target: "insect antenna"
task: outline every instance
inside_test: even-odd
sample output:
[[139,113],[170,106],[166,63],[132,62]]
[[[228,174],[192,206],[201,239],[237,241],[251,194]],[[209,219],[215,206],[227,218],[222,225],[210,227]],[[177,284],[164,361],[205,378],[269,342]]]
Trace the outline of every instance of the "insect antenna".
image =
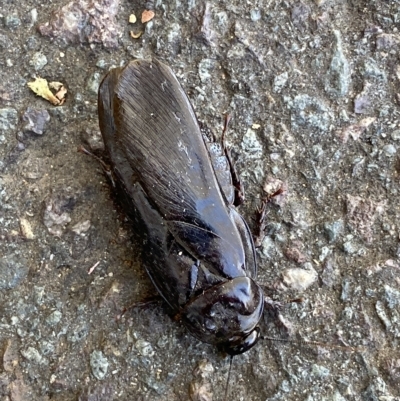
[[78,147],[78,152],[80,152],[94,158],[96,160],[100,163],[104,171],[111,183],[113,187],[117,187],[112,173],[111,168],[104,160],[93,153],[91,152],[83,146],[82,145]]
[[228,374],[226,386],[225,391],[224,401],[227,401],[228,392],[229,388],[229,384],[230,380],[232,366],[233,360],[233,355],[231,355],[230,358],[230,362]]
[[289,343],[301,345],[311,345],[320,346],[332,349],[343,350],[341,351],[358,352],[363,352],[365,351],[365,347],[359,346],[354,347],[348,346],[334,345],[321,342],[317,341],[301,340],[296,340],[281,338],[265,336],[260,336],[260,340],[265,340]]

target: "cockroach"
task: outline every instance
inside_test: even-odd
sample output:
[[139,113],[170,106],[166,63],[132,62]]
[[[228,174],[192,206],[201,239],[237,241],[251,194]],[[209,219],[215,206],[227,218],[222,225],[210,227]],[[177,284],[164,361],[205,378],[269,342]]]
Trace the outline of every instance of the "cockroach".
[[176,317],[180,319],[192,335],[204,342],[213,344],[229,355],[241,354],[254,346],[260,338],[259,322],[262,316],[266,298],[260,285],[256,283],[257,268],[255,248],[250,230],[244,219],[236,210],[237,197],[243,193],[238,188],[239,182],[228,152],[222,143],[212,142],[203,135],[191,103],[171,69],[159,60],[134,60],[124,67],[111,69],[99,87],[98,106],[100,127],[110,165],[112,179],[122,196],[122,203],[128,215],[140,227],[143,238],[143,265],[154,285]]
[[[98,99],[99,122],[109,164],[106,168],[108,177],[119,195],[125,211],[143,236],[142,263],[155,287],[176,318],[180,319],[192,335],[204,342],[212,344],[231,357],[225,400],[226,399],[233,356],[246,352],[254,346],[260,338],[275,340],[261,335],[259,325],[265,307],[277,314],[280,304],[267,297],[256,280],[257,272],[256,249],[248,224],[235,208],[245,197],[240,181],[223,140],[219,143],[211,140],[202,132],[191,103],[171,69],[160,61],[133,60],[127,66],[110,70],[100,85]],[[267,198],[258,211],[259,231],[265,227]],[[321,343],[303,341],[307,344],[326,345]],[[272,197],[282,193],[280,188]]]

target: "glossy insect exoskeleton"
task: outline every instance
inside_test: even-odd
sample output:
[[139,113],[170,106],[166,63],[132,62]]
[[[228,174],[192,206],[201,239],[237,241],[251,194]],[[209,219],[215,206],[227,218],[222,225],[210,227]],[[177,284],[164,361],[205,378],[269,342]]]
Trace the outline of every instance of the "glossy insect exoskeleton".
[[174,74],[169,67],[154,59],[152,61],[138,60],[129,63],[126,67],[112,69],[103,80],[99,90],[99,112],[100,126],[115,183],[122,192],[122,202],[129,216],[141,225],[143,232],[143,264],[155,287],[170,307],[194,336],[205,342],[213,344],[231,355],[240,354],[253,346],[259,338],[258,324],[263,312],[264,304],[263,291],[255,281],[257,270],[254,244],[248,226],[234,206],[235,192],[232,182],[231,166],[223,145],[207,140],[202,134],[192,106]]

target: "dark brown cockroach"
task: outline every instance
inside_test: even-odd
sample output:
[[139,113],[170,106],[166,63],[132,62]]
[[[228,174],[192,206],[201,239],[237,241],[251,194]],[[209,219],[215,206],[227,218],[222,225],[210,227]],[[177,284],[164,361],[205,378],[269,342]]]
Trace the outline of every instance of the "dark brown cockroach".
[[101,130],[110,163],[113,179],[123,195],[122,202],[128,214],[142,229],[144,238],[143,264],[154,285],[176,316],[178,316],[193,335],[204,342],[214,344],[230,355],[240,354],[255,345],[259,338],[259,324],[264,308],[264,293],[256,281],[257,268],[254,243],[248,226],[234,206],[238,183],[237,177],[232,181],[232,164],[225,148],[221,144],[208,141],[202,134],[192,106],[171,69],[159,61],[135,60],[125,67],[112,69],[104,79],[99,90],[99,117]]

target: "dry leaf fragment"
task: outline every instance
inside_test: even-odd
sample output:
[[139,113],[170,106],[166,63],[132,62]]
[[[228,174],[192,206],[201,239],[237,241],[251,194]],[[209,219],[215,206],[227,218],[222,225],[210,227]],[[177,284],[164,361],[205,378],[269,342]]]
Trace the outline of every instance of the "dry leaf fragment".
[[47,100],[54,105],[59,105],[60,102],[49,89],[47,80],[42,78],[36,78],[35,81],[31,82],[28,83],[28,87],[37,95],[42,97]]
[[141,17],[141,22],[144,23],[148,22],[153,19],[155,15],[154,11],[150,10],[144,10]]
[[[54,105],[63,105],[67,91],[63,84],[59,82],[54,82],[48,83],[46,79],[40,78],[36,78],[35,81],[28,83],[28,87],[37,95],[42,97],[47,100]],[[51,88],[57,91],[56,95],[49,89]]]
[[55,95],[60,102],[59,105],[62,105],[65,101],[67,90],[64,85],[63,83],[54,81],[49,83],[49,87],[54,90],[57,91]]
[[130,36],[135,39],[137,39],[141,36],[143,32],[140,31],[136,33],[134,31],[130,31]]
[[137,20],[137,19],[136,15],[132,13],[129,17],[129,23],[134,24]]

